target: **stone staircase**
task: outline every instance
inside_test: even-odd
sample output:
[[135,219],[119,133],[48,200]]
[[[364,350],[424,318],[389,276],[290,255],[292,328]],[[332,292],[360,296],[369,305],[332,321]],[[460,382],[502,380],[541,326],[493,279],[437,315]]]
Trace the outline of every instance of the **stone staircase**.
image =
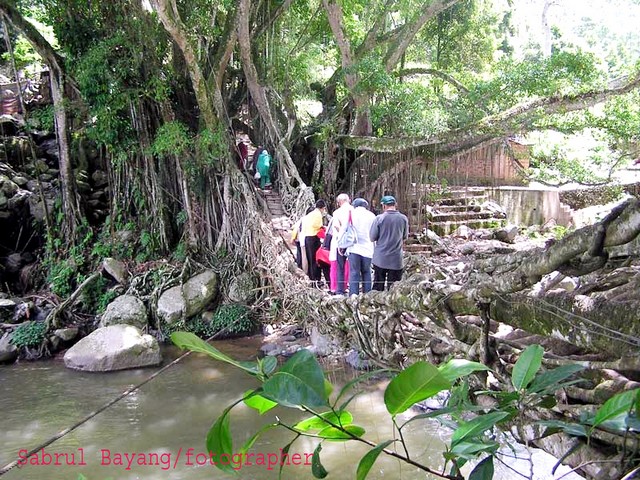
[[275,236],[278,241],[283,241],[285,246],[289,249],[294,257],[295,259],[295,247],[290,244],[291,232],[293,224],[290,218],[286,215],[279,192],[272,190],[261,190],[259,193],[265,201],[270,216],[270,220]]
[[422,203],[416,199],[411,206],[411,213],[412,223],[409,228],[412,233],[420,234],[426,229],[430,229],[442,237],[450,234],[463,225],[472,229],[485,228],[493,228],[505,225],[505,215],[497,209],[488,208],[487,203],[489,199],[486,189],[482,187],[452,187],[439,194],[437,199],[429,202]]

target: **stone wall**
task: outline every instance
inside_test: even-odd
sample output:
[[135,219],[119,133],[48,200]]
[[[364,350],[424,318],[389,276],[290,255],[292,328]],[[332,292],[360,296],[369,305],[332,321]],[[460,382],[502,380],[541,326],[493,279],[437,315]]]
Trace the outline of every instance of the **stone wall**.
[[533,225],[541,225],[551,220],[555,220],[558,225],[568,225],[571,221],[570,210],[560,202],[560,191],[553,189],[533,189],[525,187],[496,187],[489,192],[490,198],[504,208],[507,214],[507,221],[511,224],[528,226]]

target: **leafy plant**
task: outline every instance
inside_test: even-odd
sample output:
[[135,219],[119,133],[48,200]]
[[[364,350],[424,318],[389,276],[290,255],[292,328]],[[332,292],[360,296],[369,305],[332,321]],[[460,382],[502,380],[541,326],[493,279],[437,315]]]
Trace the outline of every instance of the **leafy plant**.
[[216,334],[221,338],[233,337],[247,335],[255,332],[256,323],[252,317],[250,311],[246,306],[237,304],[220,305],[209,322],[201,317],[190,325],[190,330],[197,335],[206,338],[210,337]]
[[[305,349],[297,353],[278,369],[276,361],[272,356],[252,362],[237,362],[191,333],[175,332],[170,337],[177,346],[206,354],[217,360],[232,364],[262,382],[259,388],[245,393],[243,397],[228,407],[214,423],[207,437],[207,450],[221,454],[234,452],[231,434],[231,410],[241,402],[263,415],[276,406],[301,409],[310,415],[293,425],[286,425],[276,417],[276,422],[265,425],[240,448],[240,452],[247,452],[263,432],[276,428],[282,428],[293,434],[293,439],[282,451],[287,451],[295,441],[304,436],[320,439],[313,456],[312,473],[317,478],[324,478],[328,473],[321,462],[320,455],[323,441],[354,441],[367,444],[372,448],[360,461],[357,467],[357,478],[364,480],[381,452],[409,462],[409,457],[386,448],[396,440],[390,439],[376,444],[364,438],[365,430],[356,424],[347,408],[356,395],[351,390],[360,382],[381,371],[366,374],[350,382],[335,394],[313,354]],[[453,464],[455,472],[451,478],[462,478],[458,470],[467,460],[486,454],[492,455],[497,449],[498,443],[485,439],[485,433],[514,414],[510,411],[498,411],[480,415],[469,421],[462,420],[463,409],[458,407],[444,408],[438,411],[415,416],[401,425],[397,424],[398,415],[417,403],[432,397],[442,391],[451,389],[454,383],[477,371],[488,369],[479,363],[456,359],[437,367],[426,362],[419,362],[394,376],[385,391],[384,399],[387,410],[402,439],[402,429],[412,421],[450,414],[459,420],[450,447],[444,457]],[[484,460],[473,470],[471,478],[478,478],[481,473],[491,471],[492,459]],[[447,475],[411,460],[411,464],[442,478]],[[528,372],[517,382],[522,383],[533,378]],[[222,470],[230,471],[229,466],[219,465]]]
[[32,347],[39,346],[44,341],[46,334],[46,324],[43,322],[39,322],[29,321],[17,327],[12,334],[11,339],[11,343],[18,347]]

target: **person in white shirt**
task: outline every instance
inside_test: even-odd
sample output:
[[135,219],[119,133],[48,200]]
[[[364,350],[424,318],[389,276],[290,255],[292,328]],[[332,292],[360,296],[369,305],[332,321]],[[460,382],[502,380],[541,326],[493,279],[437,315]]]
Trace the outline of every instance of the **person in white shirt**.
[[348,268],[347,261],[347,257],[343,253],[338,252],[338,241],[340,235],[348,221],[349,212],[353,210],[350,201],[349,195],[344,193],[336,196],[336,202],[338,207],[333,213],[330,232],[332,236],[329,258],[331,262],[331,268],[330,272],[331,282],[330,290],[338,294],[342,294],[346,293],[348,284],[347,282],[348,278],[346,274]]
[[352,223],[357,235],[357,242],[352,246],[348,248],[348,257],[350,270],[349,277],[349,295],[356,295],[360,293],[360,286],[362,283],[362,292],[366,293],[370,291],[372,287],[371,274],[371,264],[374,251],[374,244],[370,239],[370,229],[376,218],[375,214],[368,209],[369,205],[367,201],[361,198],[356,198],[353,202]]

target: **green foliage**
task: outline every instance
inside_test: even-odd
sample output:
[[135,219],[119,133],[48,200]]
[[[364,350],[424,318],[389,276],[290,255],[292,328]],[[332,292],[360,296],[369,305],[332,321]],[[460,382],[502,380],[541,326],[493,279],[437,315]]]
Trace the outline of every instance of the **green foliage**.
[[29,112],[28,123],[31,128],[50,132],[54,132],[54,111],[52,105],[47,105],[45,106],[39,106]]
[[476,105],[482,105],[492,112],[497,112],[529,99],[541,96],[550,96],[559,94],[578,93],[599,87],[603,84],[604,78],[602,72],[598,67],[597,59],[590,53],[578,50],[574,51],[557,51],[547,58],[543,58],[539,56],[526,58],[522,61],[515,61],[511,59],[502,60],[496,66],[492,80],[479,82],[472,87],[469,96],[470,101]]
[[251,314],[250,310],[246,306],[238,304],[230,304],[226,305],[221,305],[215,312],[210,321],[208,321],[201,317],[189,324],[189,330],[205,339],[217,334],[217,338],[226,338],[247,335],[254,333],[256,328],[256,323]]
[[178,121],[172,121],[163,124],[158,129],[154,140],[151,147],[152,153],[158,156],[175,156],[179,158],[183,157],[188,154],[193,147],[193,139],[190,134],[186,125]]
[[108,283],[107,279],[101,276],[86,287],[82,297],[82,301],[86,311],[97,314],[103,313],[108,305],[119,295],[117,291],[112,289],[108,289]]
[[32,347],[39,346],[44,341],[46,334],[46,324],[42,322],[29,321],[31,322],[26,322],[17,327],[13,332],[11,338],[11,343],[19,348],[24,347]]
[[395,79],[390,81],[385,87],[377,91],[376,101],[371,108],[373,129],[377,136],[429,136],[443,132],[448,128],[449,114],[441,105],[431,89],[418,82],[401,82]]
[[[384,393],[385,404],[399,435],[394,434],[394,439],[384,440],[376,445],[365,440],[365,430],[354,423],[353,415],[346,409],[357,392],[340,404],[342,400],[358,383],[382,372],[370,372],[349,382],[334,397],[333,389],[315,358],[307,349],[298,352],[279,368],[272,357],[252,362],[237,362],[191,334],[182,331],[172,334],[172,339],[179,347],[205,353],[218,360],[233,365],[254,377],[262,384],[259,388],[246,392],[240,399],[224,410],[207,435],[207,447],[211,452],[233,452],[230,422],[232,408],[242,401],[262,415],[278,406],[299,409],[310,415],[292,425],[285,424],[276,415],[276,423],[266,424],[245,442],[240,452],[246,453],[263,432],[276,428],[283,428],[295,437],[281,450],[285,453],[298,438],[305,436],[320,439],[316,447],[312,464],[312,474],[317,478],[324,478],[328,474],[320,459],[322,441],[363,441],[373,448],[362,457],[357,467],[356,478],[364,480],[378,457],[393,442],[404,442],[401,430],[414,421],[434,418],[454,430],[450,445],[443,454],[446,461],[452,463],[452,475],[460,475],[460,469],[468,460],[480,460],[468,478],[478,480],[490,480],[493,475],[493,459],[500,446],[491,433],[497,425],[511,420],[526,408],[549,408],[548,398],[556,390],[578,382],[570,379],[585,367],[578,365],[566,365],[550,371],[541,371],[542,348],[534,345],[522,352],[514,367],[512,382],[516,392],[479,392],[495,396],[499,402],[496,408],[479,407],[468,403],[468,388],[466,377],[475,372],[488,370],[485,365],[455,358],[437,368],[426,362],[419,362],[394,375]],[[448,405],[425,414],[415,415],[400,426],[395,422],[397,413],[405,412],[412,406],[447,389],[452,391]],[[639,390],[608,402],[596,416],[601,423],[624,412],[631,414],[640,405]],[[408,457],[404,458],[396,447],[396,457],[409,461]],[[469,412],[479,413],[470,419]]]
[[443,390],[449,389],[452,385],[446,378],[441,375],[439,370],[434,366],[426,362],[417,362],[406,369],[393,379],[385,391],[385,404],[389,413],[393,415],[396,415],[405,411],[416,403],[431,397]]
[[76,266],[68,260],[64,260],[57,263],[52,263],[49,268],[47,278],[51,291],[55,294],[61,297],[65,297],[71,294],[73,290],[74,282],[77,272]]

